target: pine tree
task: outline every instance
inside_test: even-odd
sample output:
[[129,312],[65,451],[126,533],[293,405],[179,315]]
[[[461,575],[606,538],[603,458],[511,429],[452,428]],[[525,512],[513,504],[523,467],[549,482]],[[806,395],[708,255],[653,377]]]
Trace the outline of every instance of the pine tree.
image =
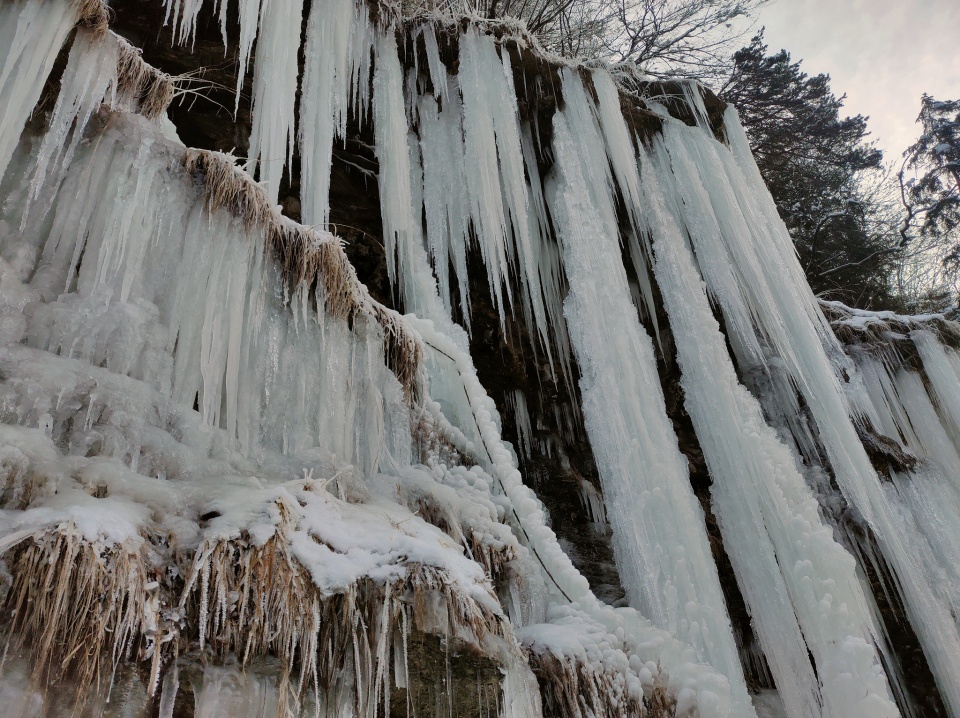
[[[909,231],[915,227],[924,236],[934,238],[943,252],[943,263],[952,274],[960,272],[960,201],[960,101],[939,101],[924,93],[922,100],[922,108],[917,121],[922,127],[922,135],[904,154],[904,168],[900,174],[904,203],[908,212],[902,229],[904,241],[910,241]],[[905,181],[904,175],[907,170],[916,176]]]
[[865,307],[880,307],[890,302],[889,268],[897,247],[896,233],[874,223],[871,193],[863,186],[862,177],[879,170],[883,154],[868,141],[867,118],[861,115],[841,118],[844,98],[833,95],[829,75],[808,76],[785,50],[769,55],[762,31],[734,55],[733,71],[720,93],[723,99],[737,107],[761,172],[794,241],[812,288],[820,295]]

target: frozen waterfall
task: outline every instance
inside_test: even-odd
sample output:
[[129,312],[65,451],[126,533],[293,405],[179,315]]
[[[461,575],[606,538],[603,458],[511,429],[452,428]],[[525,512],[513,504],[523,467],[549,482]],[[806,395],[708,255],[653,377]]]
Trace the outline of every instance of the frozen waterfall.
[[[4,608],[0,701],[21,716],[417,716],[790,718],[960,715],[960,326],[942,317],[865,312],[813,297],[733,110],[692,82],[625,84],[617,71],[553,58],[520,26],[432,11],[411,16],[375,0],[144,0],[143,15],[96,0],[4,0],[0,5],[0,595]],[[235,56],[223,82],[197,83],[200,57]]]

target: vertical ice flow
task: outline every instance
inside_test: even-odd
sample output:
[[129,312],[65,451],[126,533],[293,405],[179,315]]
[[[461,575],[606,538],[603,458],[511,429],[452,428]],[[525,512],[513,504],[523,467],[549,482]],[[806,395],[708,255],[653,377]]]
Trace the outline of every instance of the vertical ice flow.
[[[842,362],[844,356],[803,276],[789,236],[761,180],[735,112],[728,109],[725,118],[729,149],[700,129],[665,120],[662,141],[655,144],[654,154],[672,182],[672,192],[683,200],[676,203],[707,286],[720,305],[729,330],[742,346],[763,342],[782,360],[816,422],[819,436],[840,489],[849,502],[856,506],[879,540],[883,553],[898,577],[905,604],[943,694],[952,711],[960,709],[960,631],[951,609],[952,598],[944,593],[932,546],[913,522],[904,518],[910,512],[896,493],[885,490],[856,433],[847,397],[831,359]],[[780,398],[781,407],[793,403],[792,397]],[[786,383],[780,390],[793,391]]]
[[732,705],[736,715],[754,715],[715,566],[708,543],[702,510],[691,489],[687,466],[666,413],[650,337],[644,332],[632,302],[621,255],[603,141],[587,94],[575,73],[563,70],[564,109],[554,116],[554,149],[559,173],[551,200],[570,289],[565,306],[571,340],[582,371],[581,386],[585,419],[604,489],[620,575],[631,604],[659,626],[694,646],[701,657],[730,679]]
[[[875,718],[898,715],[872,642],[876,633],[865,597],[857,579],[855,561],[833,538],[830,527],[823,523],[815,497],[796,467],[794,456],[766,423],[759,403],[739,382],[718,323],[714,317],[688,245],[664,201],[649,159],[643,158],[644,191],[655,256],[654,270],[675,339],[686,404],[713,480],[712,495],[724,541],[788,715]],[[811,653],[818,671],[809,663]]]

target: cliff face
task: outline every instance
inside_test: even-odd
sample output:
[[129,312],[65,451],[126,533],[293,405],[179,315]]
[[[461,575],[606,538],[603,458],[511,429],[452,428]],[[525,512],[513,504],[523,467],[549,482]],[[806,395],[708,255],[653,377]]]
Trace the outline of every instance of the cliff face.
[[955,326],[940,319],[874,315],[815,302],[731,109],[690,82],[651,83],[630,69],[577,65],[546,55],[520,27],[343,0],[207,2],[14,0],[0,6],[0,196],[0,461],[7,648],[0,689],[19,715],[383,715],[747,716],[775,710],[789,716],[949,715],[959,704],[956,550],[959,546],[960,372]]
[[[568,379],[543,361],[542,350],[528,333],[523,316],[510,316],[501,324],[485,280],[480,247],[468,246],[467,260],[471,334],[469,348],[480,380],[500,411],[504,437],[514,446],[524,474],[549,510],[555,532],[571,545],[575,564],[611,604],[623,597],[609,545],[609,530],[588,505],[584,480],[600,491],[599,476],[583,426],[576,364]],[[250,106],[242,101],[236,115],[231,110],[238,78],[239,24],[234,7],[228,11],[226,45],[214,6],[201,8],[188,50],[176,43],[172,25],[163,23],[165,12],[160,3],[138,1],[115,8],[112,28],[142,50],[145,61],[169,74],[192,76],[199,95],[174,103],[168,112],[180,138],[189,146],[247,156],[250,133]],[[379,168],[371,125],[351,117],[346,124],[344,138],[333,146],[330,187],[330,226],[345,243],[345,250],[359,277],[377,300],[403,311],[403,302],[392,289],[387,275],[379,192],[376,177]],[[514,65],[514,86],[527,88],[518,103],[521,122],[535,122],[548,144],[552,116],[557,106],[558,64],[521,43],[506,41],[505,46]],[[669,400],[668,410],[708,507],[708,472],[682,404],[673,352],[665,349],[658,369]],[[286,216],[301,221],[299,158],[296,154],[280,188],[279,201]],[[678,117],[693,122],[679,84],[659,83],[636,88],[665,102]],[[631,127],[646,137],[659,130],[660,118],[625,98],[624,105],[631,113]],[[406,72],[429,66],[424,40],[402,43],[401,61]],[[453,27],[438,32],[439,58],[451,69],[458,65],[458,31]],[[724,105],[708,93],[704,99],[716,128],[721,127]],[[658,297],[657,329],[665,342],[671,342],[670,328]],[[539,173],[548,174],[553,161],[542,153],[537,158]],[[563,350],[551,338],[551,355],[560,356]],[[407,37],[419,23],[407,20]],[[252,67],[246,74],[245,85],[253,83]],[[646,320],[647,331],[654,332],[654,322]],[[490,28],[501,36],[506,28]],[[309,17],[309,3],[303,17]]]

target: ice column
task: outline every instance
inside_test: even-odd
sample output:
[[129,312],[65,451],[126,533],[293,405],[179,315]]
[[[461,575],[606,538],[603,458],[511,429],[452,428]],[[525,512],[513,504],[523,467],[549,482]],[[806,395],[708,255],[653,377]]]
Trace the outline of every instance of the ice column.
[[0,3],[0,180],[4,175],[26,122],[37,103],[61,47],[77,20],[75,5],[65,0],[14,0]]
[[582,371],[581,387],[586,424],[601,476],[620,574],[630,602],[656,624],[694,646],[703,659],[729,677],[735,715],[754,715],[705,529],[702,510],[690,486],[688,470],[666,413],[651,340],[641,325],[632,301],[620,250],[606,155],[590,102],[578,77],[571,70],[563,70],[564,110],[554,116],[554,149],[559,173],[551,200],[570,288],[565,307],[571,340]]
[[[788,715],[792,717],[876,718],[897,716],[873,642],[876,631],[856,574],[855,560],[833,539],[831,529],[822,522],[815,497],[796,467],[794,456],[765,422],[759,402],[741,385],[684,237],[667,209],[648,160],[644,160],[644,186],[656,260],[654,268],[676,343],[686,405],[712,476],[714,505],[728,551]],[[819,670],[815,673],[809,659],[811,652]]]

